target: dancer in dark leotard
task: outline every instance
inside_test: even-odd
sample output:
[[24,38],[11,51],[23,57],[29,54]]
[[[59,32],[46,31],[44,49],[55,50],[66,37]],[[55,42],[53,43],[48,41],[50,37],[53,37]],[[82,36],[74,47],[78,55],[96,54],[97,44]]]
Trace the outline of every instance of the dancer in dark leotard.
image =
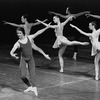
[[[11,51],[10,52],[11,56],[17,59],[18,59],[18,57],[15,52],[18,48],[21,48],[21,53],[20,66],[21,78],[23,81],[28,87],[25,91],[24,89],[24,92],[33,91],[37,97],[38,94],[37,89],[35,85],[35,64],[32,52],[32,47],[31,40],[33,39],[44,32],[45,30],[49,28],[50,27],[46,27],[46,28],[40,30],[35,33],[36,34],[26,36],[25,34],[24,36],[24,32],[23,28],[18,28],[17,31],[17,35],[19,39],[14,45]],[[27,69],[26,66],[26,62],[28,65],[28,72],[29,70],[30,82],[29,79],[26,78],[26,73]]]

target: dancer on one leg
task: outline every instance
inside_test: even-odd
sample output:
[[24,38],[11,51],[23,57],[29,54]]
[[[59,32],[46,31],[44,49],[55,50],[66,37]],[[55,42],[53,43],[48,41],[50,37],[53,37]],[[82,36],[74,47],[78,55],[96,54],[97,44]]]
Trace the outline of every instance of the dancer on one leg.
[[[69,18],[65,20],[65,21],[61,23],[59,17],[55,16],[53,18],[54,23],[56,23],[56,25],[50,25],[51,28],[55,29],[55,32],[56,40],[53,46],[53,48],[59,48],[58,56],[59,58],[60,68],[60,72],[63,72],[64,63],[63,58],[64,57],[62,57],[65,50],[67,46],[72,45],[87,45],[90,43],[86,42],[73,41],[69,41],[64,35],[63,37],[63,31],[64,27],[66,24],[67,23],[72,20],[74,16],[70,15],[72,16],[69,16]],[[39,22],[46,26],[49,25],[43,22],[43,21],[37,20]]]
[[80,32],[82,34],[89,37],[90,41],[91,41],[92,47],[91,56],[95,56],[94,62],[95,68],[95,79],[98,80],[99,78],[99,68],[100,54],[100,42],[98,41],[100,33],[100,28],[98,29],[96,29],[96,23],[95,22],[91,22],[90,24],[89,22],[89,29],[92,30],[92,33],[88,33],[84,32],[80,29],[74,25],[70,24],[70,26],[74,28]]
[[[86,11],[80,12],[76,14],[72,14],[69,10],[69,7],[67,7],[66,11],[66,15],[62,15],[62,14],[50,11],[48,12],[51,14],[53,14],[65,19],[66,19],[70,16],[73,15],[74,17],[75,18],[81,16],[85,14],[89,14],[90,12],[91,11]],[[74,50],[73,59],[76,60],[77,59],[78,47],[77,45],[74,45]],[[79,41],[79,36],[76,35],[75,38],[76,41]]]
[[[28,87],[25,91],[24,89],[24,92],[28,92],[30,91],[34,92],[37,97],[38,95],[37,88],[35,84],[35,64],[32,51],[32,47],[31,40],[35,38],[39,35],[43,33],[45,30],[49,28],[48,25],[47,27],[36,32],[35,34],[26,36],[24,33],[25,33],[23,28],[17,28],[17,35],[19,39],[14,45],[10,52],[10,55],[15,58],[18,59],[17,54],[14,52],[19,48],[21,48],[21,53],[20,66],[21,78],[23,81]],[[26,64],[26,63],[28,64],[28,68],[30,80],[26,78],[26,73],[27,75],[26,70],[27,72]]]

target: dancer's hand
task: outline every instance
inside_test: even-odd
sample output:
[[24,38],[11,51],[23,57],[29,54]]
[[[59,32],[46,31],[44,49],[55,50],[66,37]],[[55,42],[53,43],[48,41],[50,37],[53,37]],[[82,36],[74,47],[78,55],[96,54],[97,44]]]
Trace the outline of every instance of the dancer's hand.
[[90,17],[91,14],[89,13],[84,15],[88,18],[89,17]]
[[69,25],[73,28],[74,28],[76,27],[72,24]]
[[53,14],[55,13],[51,11],[48,12],[50,15]]
[[85,11],[86,14],[90,14],[90,11]]
[[37,22],[42,22],[38,19],[34,20]]
[[5,21],[2,22],[5,24],[7,24],[7,22]]
[[51,21],[48,25],[47,23],[47,27],[49,28],[51,23]]
[[14,54],[10,55],[16,59],[20,59],[19,58],[16,53]]
[[71,22],[73,19],[74,18],[76,17],[74,15],[70,15],[69,17]]
[[51,60],[51,59],[47,53],[45,56],[46,59]]

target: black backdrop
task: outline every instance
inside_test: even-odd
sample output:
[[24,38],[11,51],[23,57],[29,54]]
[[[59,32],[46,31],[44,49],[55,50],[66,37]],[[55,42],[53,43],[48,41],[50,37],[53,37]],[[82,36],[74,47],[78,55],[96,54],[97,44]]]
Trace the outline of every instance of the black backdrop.
[[[91,11],[91,13],[100,15],[100,0],[0,0],[0,44],[11,44],[15,43],[18,38],[17,38],[15,30],[16,30],[16,28],[8,25],[4,25],[3,20],[11,22],[20,24],[21,22],[20,20],[22,15],[27,14],[28,14],[28,21],[31,22],[35,22],[35,19],[38,19],[43,20],[47,18],[50,21],[52,21],[52,15],[51,17],[48,13],[48,11],[53,11],[58,12],[64,14],[67,7],[70,7],[70,11],[73,13],[76,13],[87,10]],[[88,19],[84,16],[82,16],[72,21],[71,23],[73,23],[85,31],[90,32],[88,28],[88,23],[93,20],[97,21],[97,24],[99,28],[100,26],[100,19],[88,18]],[[53,43],[55,38],[55,37],[54,33],[52,29],[49,29],[42,35],[37,38],[36,41],[42,43]],[[65,27],[64,31],[64,35],[67,37],[68,36],[74,36],[75,32],[76,33],[78,32],[76,31],[71,28],[70,27],[68,23]],[[38,30],[42,28],[44,26],[40,25],[39,26],[33,27],[31,32],[34,33]],[[61,21],[64,21],[62,18]]]

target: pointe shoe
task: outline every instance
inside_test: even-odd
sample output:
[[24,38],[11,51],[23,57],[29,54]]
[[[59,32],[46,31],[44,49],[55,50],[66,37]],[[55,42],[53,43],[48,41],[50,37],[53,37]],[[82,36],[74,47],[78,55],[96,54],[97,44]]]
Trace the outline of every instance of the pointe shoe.
[[24,89],[24,92],[29,92],[31,90],[32,86],[28,87],[25,91]]
[[59,69],[61,70],[59,72],[63,73],[63,69]]
[[38,96],[37,87],[32,87],[32,88],[31,92],[32,90],[36,96]]
[[74,54],[73,58],[75,61],[77,59],[75,55]]
[[26,68],[28,68],[28,64],[26,64]]
[[100,77],[95,77],[95,81],[96,79],[98,82],[99,78]]
[[25,90],[23,91],[25,92],[29,92],[30,91],[34,92],[35,95],[38,96],[37,88],[35,87],[29,86],[31,87],[29,87]]

